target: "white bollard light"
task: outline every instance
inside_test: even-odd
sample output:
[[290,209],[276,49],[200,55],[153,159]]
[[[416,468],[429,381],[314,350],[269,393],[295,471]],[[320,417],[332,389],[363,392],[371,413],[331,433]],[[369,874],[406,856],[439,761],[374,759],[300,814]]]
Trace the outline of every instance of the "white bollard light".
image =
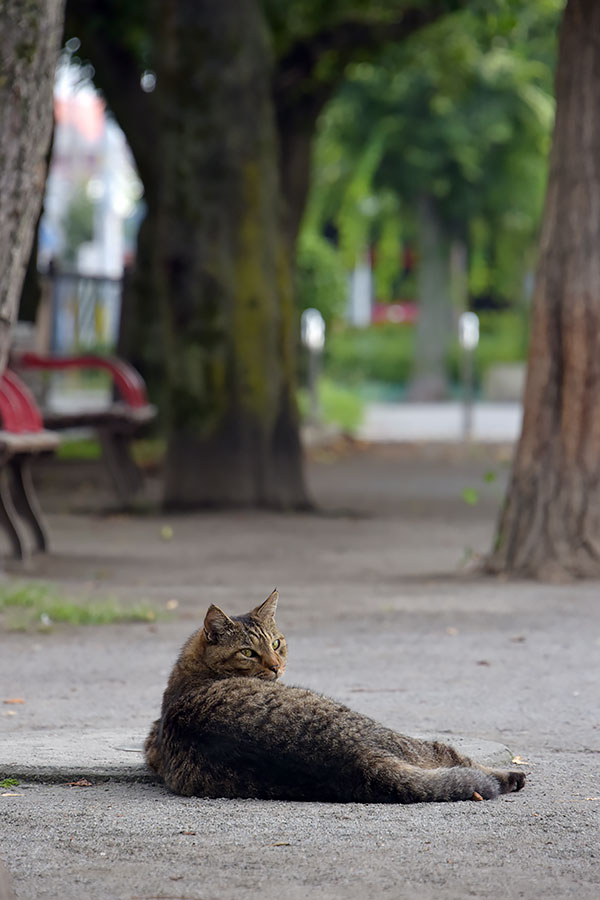
[[308,387],[310,396],[311,418],[313,424],[317,424],[319,419],[318,383],[320,364],[320,359],[325,343],[325,320],[319,311],[313,308],[309,308],[303,311],[301,318],[301,341],[308,351]]
[[460,315],[458,323],[458,335],[463,357],[462,375],[463,385],[463,441],[469,441],[472,435],[473,423],[473,404],[474,388],[473,355],[479,341],[479,318],[474,312],[468,311]]

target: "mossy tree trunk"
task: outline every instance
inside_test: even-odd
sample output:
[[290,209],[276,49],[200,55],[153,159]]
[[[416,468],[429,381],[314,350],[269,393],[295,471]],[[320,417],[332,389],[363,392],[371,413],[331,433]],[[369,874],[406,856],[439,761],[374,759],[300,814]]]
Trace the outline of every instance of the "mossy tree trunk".
[[507,495],[489,568],[493,571],[550,580],[600,575],[600,43],[600,5],[594,0],[568,0],[562,27],[556,81],[557,111],[535,289],[532,331],[525,396],[523,426]]
[[140,239],[140,261],[136,290],[139,315],[146,319],[148,335],[142,346],[159,350],[159,359],[146,359],[146,369],[165,373],[162,394],[168,437],[164,495],[165,507],[180,508],[231,504],[291,508],[306,507],[295,396],[294,320],[289,263],[282,235],[276,135],[270,86],[271,62],[264,24],[255,0],[173,0],[163,6],[157,59],[155,177],[146,187],[148,213]]
[[62,31],[64,0],[4,0],[0,5],[0,339],[0,372],[4,368],[10,345],[11,327],[17,315],[21,291],[43,195],[47,165],[46,155],[52,131],[54,75]]
[[[375,52],[386,42],[403,39],[453,9],[465,6],[465,0],[434,0],[401,9],[393,22],[387,15],[369,22],[349,3],[345,22],[336,9],[315,32],[292,41],[273,66],[261,0],[147,0],[68,0],[67,36],[77,35],[96,70],[96,78],[127,137],[143,181],[148,213],[139,233],[136,271],[128,276],[118,351],[139,366],[163,412],[169,443],[164,503],[172,507],[238,504],[293,508],[306,506],[295,396],[294,317],[289,272],[309,185],[311,143],[319,113],[339,83],[349,61]],[[140,75],[145,66],[157,69],[157,90],[146,95],[140,89]]]

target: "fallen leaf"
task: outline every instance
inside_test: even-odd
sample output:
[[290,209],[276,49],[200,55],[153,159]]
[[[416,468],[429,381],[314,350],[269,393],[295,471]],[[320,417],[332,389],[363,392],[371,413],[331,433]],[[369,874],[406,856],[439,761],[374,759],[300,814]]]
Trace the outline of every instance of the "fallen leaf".
[[467,487],[463,489],[461,494],[462,498],[467,504],[472,506],[477,504],[479,500],[479,492],[475,488]]
[[81,779],[77,781],[67,782],[66,785],[69,786],[80,786],[82,787],[93,786],[92,782],[89,781],[85,779]]
[[513,757],[511,761],[513,764],[520,765],[529,765],[529,761],[523,759],[518,755]]
[[483,797],[476,790],[473,794],[471,799],[474,801],[483,801]]
[[285,846],[290,846],[292,845],[288,842],[275,842],[274,844],[273,842],[270,846],[276,847]]
[[3,700],[3,703],[8,705],[25,704],[25,699],[21,698],[8,698]]

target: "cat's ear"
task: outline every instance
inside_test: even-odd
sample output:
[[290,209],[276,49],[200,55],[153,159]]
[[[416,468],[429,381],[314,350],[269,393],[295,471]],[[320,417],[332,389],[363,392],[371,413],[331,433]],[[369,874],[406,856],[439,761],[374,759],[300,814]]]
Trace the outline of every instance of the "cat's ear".
[[204,622],[204,632],[206,637],[209,642],[216,642],[220,636],[230,628],[233,624],[232,620],[220,609],[216,605],[211,605],[206,614]]
[[250,615],[260,621],[267,622],[275,620],[275,615],[279,595],[276,588],[263,603],[251,611]]

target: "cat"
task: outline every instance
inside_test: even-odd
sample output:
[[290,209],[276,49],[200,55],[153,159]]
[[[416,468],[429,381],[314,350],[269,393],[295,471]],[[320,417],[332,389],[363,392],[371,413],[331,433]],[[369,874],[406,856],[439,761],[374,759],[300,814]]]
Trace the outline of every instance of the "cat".
[[263,603],[245,615],[230,617],[213,604],[209,607],[202,628],[193,633],[184,646],[167,682],[160,718],[155,721],[145,742],[145,762],[175,794],[213,798],[252,798],[298,801],[401,803],[492,799],[500,794],[520,790],[526,780],[522,772],[497,770],[478,765],[443,743],[406,737],[339,703],[310,690],[284,685],[279,681],[286,667],[287,645],[275,622],[278,594],[275,590]]

